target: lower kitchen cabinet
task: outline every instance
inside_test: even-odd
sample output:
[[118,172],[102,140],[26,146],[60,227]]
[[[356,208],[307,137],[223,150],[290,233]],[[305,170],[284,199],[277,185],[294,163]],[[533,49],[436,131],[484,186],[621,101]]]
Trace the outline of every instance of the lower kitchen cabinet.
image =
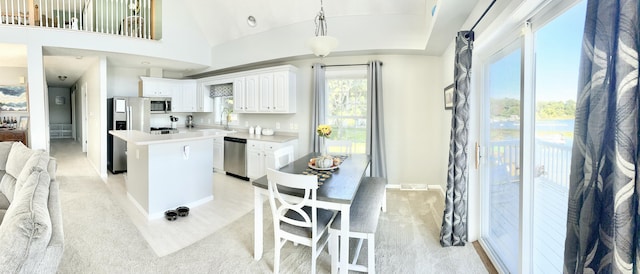
[[224,136],[221,136],[213,138],[214,145],[213,146],[213,167],[215,171],[222,172],[224,171]]
[[247,176],[252,179],[258,178],[266,175],[267,168],[275,168],[275,158],[274,153],[278,150],[290,146],[294,146],[294,141],[282,143],[260,141],[248,140],[247,143]]

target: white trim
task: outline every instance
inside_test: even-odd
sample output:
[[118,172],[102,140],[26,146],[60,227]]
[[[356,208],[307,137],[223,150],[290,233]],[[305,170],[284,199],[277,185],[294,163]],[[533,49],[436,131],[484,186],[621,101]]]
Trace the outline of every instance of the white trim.
[[[164,212],[155,213],[153,214],[149,214],[133,197],[128,191],[127,193],[127,197],[129,200],[140,213],[144,216],[145,216],[148,221],[161,218],[164,217]],[[202,199],[183,205],[191,208],[196,207],[203,204],[213,200],[215,196],[211,195]]]
[[442,186],[438,185],[415,184],[406,183],[408,184],[387,184],[386,188],[389,189],[394,189],[406,191],[437,191],[444,197],[446,196],[446,192],[444,188]]
[[478,241],[480,245],[491,262],[496,270],[500,273],[509,273],[504,270],[505,268],[497,258],[497,256],[490,247],[486,243],[482,237]]
[[[127,190],[127,197],[128,199],[140,213],[142,213],[143,216],[149,216],[148,212],[135,200]],[[150,219],[148,218],[147,218],[148,220]]]

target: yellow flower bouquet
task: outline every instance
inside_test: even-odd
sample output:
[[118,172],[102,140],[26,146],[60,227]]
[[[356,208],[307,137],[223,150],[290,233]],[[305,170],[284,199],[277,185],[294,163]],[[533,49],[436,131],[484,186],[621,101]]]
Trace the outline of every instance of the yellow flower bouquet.
[[317,127],[316,131],[318,135],[318,136],[323,137],[329,138],[332,132],[332,129],[330,125],[322,124]]

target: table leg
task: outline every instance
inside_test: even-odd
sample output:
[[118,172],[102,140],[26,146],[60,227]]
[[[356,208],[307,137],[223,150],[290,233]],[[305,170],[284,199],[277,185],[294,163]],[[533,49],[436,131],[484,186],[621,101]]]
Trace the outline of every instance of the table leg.
[[262,192],[256,187],[254,187],[254,260],[261,260],[263,253],[263,203],[264,202]]
[[349,244],[350,212],[350,204],[345,204],[341,206],[341,219],[340,242],[339,246],[340,250],[339,255],[340,256],[339,263],[339,269],[340,273],[344,274],[348,273],[349,261]]

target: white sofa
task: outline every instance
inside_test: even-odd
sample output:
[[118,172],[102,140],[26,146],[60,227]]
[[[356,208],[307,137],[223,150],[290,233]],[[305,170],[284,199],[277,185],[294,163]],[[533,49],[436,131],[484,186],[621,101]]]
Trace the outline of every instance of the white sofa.
[[46,151],[30,149],[19,142],[0,142],[0,263],[0,273],[56,273],[63,253],[64,239],[62,227],[62,219],[58,189],[58,183],[55,179],[56,162]]

